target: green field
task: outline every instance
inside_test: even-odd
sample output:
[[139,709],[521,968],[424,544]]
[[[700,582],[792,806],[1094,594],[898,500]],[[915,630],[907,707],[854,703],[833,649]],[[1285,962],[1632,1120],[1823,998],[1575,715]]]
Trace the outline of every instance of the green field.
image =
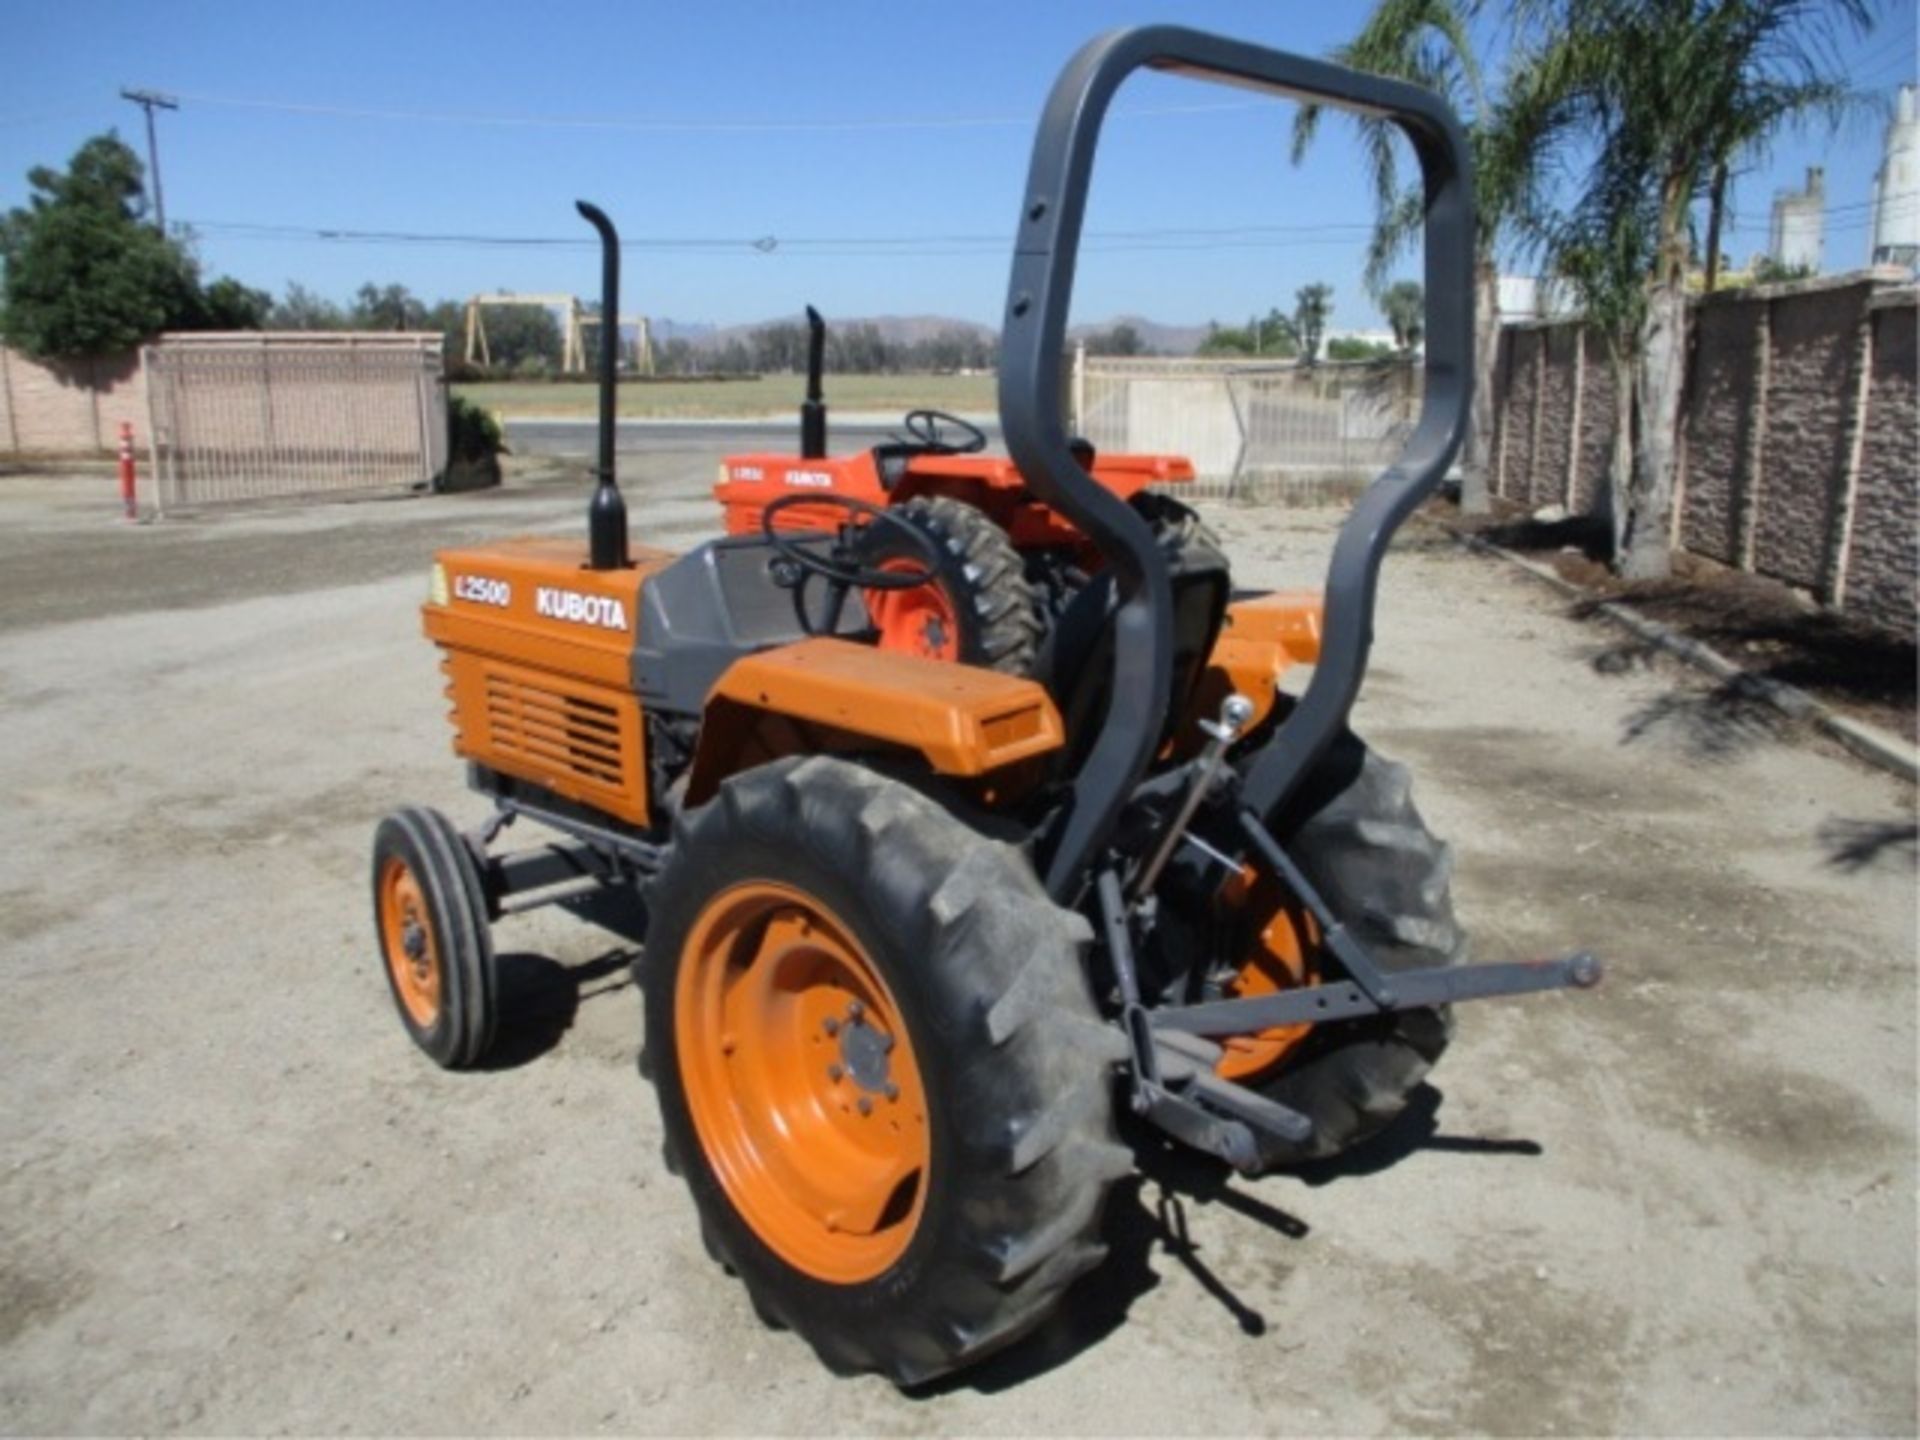
[[[618,414],[636,418],[744,418],[793,414],[804,395],[804,380],[798,375],[777,375],[739,380],[663,380],[622,383],[619,393]],[[963,413],[993,412],[997,406],[994,375],[841,375],[829,377],[826,388],[829,406],[841,412],[902,412],[914,408],[931,408]],[[497,413],[515,416],[583,416],[595,413],[598,389],[589,382],[486,381],[454,384],[454,393]]]

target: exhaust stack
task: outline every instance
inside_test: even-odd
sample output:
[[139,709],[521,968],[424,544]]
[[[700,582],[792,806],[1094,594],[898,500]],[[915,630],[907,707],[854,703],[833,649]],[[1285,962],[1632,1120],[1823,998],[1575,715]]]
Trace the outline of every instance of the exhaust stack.
[[816,309],[809,304],[806,308],[809,335],[806,397],[801,407],[801,456],[805,459],[821,459],[827,456],[827,411],[822,388],[826,323]]
[[602,247],[602,308],[600,330],[597,483],[588,508],[589,568],[595,570],[623,569],[631,565],[626,510],[615,476],[615,417],[619,331],[619,240],[612,222],[602,210],[587,201],[576,201],[576,209],[598,231]]

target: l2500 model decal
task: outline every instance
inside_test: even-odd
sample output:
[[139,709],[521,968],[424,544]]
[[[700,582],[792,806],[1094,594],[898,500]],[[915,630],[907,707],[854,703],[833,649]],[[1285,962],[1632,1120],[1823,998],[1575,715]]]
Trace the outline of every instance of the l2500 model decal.
[[453,594],[457,599],[499,607],[509,606],[511,599],[511,585],[506,581],[490,577],[464,574],[454,577]]

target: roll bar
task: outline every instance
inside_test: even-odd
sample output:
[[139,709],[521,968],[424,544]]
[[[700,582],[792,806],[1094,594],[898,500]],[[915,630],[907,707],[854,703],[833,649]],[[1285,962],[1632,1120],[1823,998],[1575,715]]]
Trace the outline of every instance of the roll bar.
[[1005,444],[1033,491],[1092,538],[1114,574],[1118,593],[1111,697],[1104,729],[1084,760],[1046,862],[1046,884],[1057,900],[1075,899],[1126,801],[1153,758],[1171,695],[1173,609],[1168,566],[1148,527],[1129,506],[1096,483],[1069,452],[1061,395],[1065,332],[1096,146],[1112,97],[1123,80],[1141,68],[1170,71],[1391,120],[1408,136],[1422,167],[1425,199],[1426,390],[1418,419],[1402,455],[1361,495],[1338,537],[1328,575],[1321,655],[1308,690],[1245,781],[1241,797],[1259,816],[1273,816],[1344,725],[1368,661],[1379,569],[1395,529],[1439,485],[1463,438],[1471,400],[1473,242],[1471,161],[1457,118],[1437,95],[1412,85],[1180,27],[1121,29],[1093,39],[1072,58],[1053,86],[1036,135],[1018,228],[1003,328],[999,400]]

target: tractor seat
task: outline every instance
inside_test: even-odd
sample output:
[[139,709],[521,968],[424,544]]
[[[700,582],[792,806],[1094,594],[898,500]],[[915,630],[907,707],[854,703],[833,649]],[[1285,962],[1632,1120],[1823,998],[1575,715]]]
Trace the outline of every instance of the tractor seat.
[[[1042,645],[1033,672],[1058,706],[1068,740],[1060,759],[1067,768],[1078,768],[1103,726],[1111,699],[1116,589],[1111,572],[1101,572],[1080,589],[1061,610]],[[1226,569],[1215,555],[1173,556],[1174,642],[1173,679],[1163,739],[1181,722],[1219,633],[1230,586]]]

